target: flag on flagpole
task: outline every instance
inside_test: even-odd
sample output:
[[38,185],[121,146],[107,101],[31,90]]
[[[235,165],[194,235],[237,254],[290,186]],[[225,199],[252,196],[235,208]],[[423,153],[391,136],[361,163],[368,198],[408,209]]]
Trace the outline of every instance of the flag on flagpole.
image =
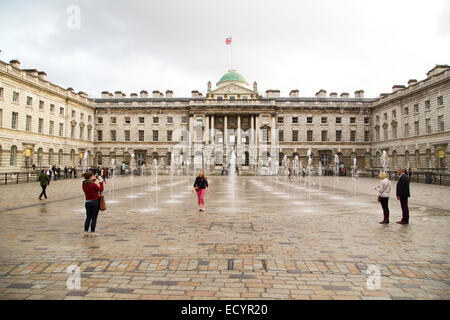
[[225,43],[227,44],[231,44],[232,40],[232,37],[228,37],[227,39],[226,37]]

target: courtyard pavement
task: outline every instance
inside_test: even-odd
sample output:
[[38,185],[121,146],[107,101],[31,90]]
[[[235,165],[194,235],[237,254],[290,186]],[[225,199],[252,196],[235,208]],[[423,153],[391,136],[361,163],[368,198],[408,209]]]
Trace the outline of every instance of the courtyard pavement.
[[[159,176],[157,183],[153,177],[117,177],[114,182],[107,180],[105,194],[108,210],[99,214],[96,238],[82,238],[85,214],[81,180],[52,181],[48,189],[49,200],[38,201],[39,183],[0,186],[0,299],[450,299],[450,206],[450,187],[411,183],[410,224],[404,226],[394,223],[401,219],[400,204],[395,198],[395,181],[389,204],[391,214],[389,226],[377,224],[383,218],[374,188],[378,179],[362,178],[353,182],[350,177],[295,177],[290,181],[285,177],[209,177],[210,191],[206,195],[206,212],[199,212],[192,189],[193,177]],[[67,287],[67,282],[75,276],[67,272],[71,266],[79,266],[81,278],[80,288]]]

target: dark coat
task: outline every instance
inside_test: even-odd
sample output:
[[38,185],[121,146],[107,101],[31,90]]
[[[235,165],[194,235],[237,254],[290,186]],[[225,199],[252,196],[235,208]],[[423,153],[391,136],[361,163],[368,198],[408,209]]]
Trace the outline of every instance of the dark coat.
[[410,197],[410,187],[409,189],[410,180],[408,176],[409,175],[403,174],[399,177],[399,179],[396,186],[396,196],[402,198],[406,198]]

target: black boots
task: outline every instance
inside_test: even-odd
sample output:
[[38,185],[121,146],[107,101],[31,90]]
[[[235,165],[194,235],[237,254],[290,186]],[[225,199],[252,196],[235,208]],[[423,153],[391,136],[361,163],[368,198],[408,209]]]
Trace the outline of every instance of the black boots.
[[389,224],[389,214],[385,212],[383,212],[384,218],[384,220],[378,223],[383,224]]

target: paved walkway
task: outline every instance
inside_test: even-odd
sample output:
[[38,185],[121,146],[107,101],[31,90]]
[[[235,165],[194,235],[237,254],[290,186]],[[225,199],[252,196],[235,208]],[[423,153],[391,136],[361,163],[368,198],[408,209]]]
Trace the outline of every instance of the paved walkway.
[[[108,181],[105,194],[109,210],[100,214],[97,230],[101,235],[93,239],[82,239],[82,229],[85,215],[79,180],[53,181],[48,190],[49,200],[39,202],[39,184],[33,183],[0,187],[0,299],[450,299],[449,187],[419,184],[411,185],[410,225],[403,226],[393,223],[401,218],[400,206],[393,196],[390,201],[391,225],[379,225],[382,215],[373,187],[378,181],[374,179],[358,179],[354,185],[351,178],[315,177],[310,180],[296,177],[292,181],[279,177],[210,177],[211,192],[206,195],[207,212],[202,213],[196,210],[196,196],[190,192],[193,178],[159,176],[157,188],[152,177],[117,178],[115,182]],[[81,272],[81,289],[70,290],[67,286],[67,267],[77,265]],[[367,278],[376,279],[377,269],[380,273],[379,287],[367,287]]]

